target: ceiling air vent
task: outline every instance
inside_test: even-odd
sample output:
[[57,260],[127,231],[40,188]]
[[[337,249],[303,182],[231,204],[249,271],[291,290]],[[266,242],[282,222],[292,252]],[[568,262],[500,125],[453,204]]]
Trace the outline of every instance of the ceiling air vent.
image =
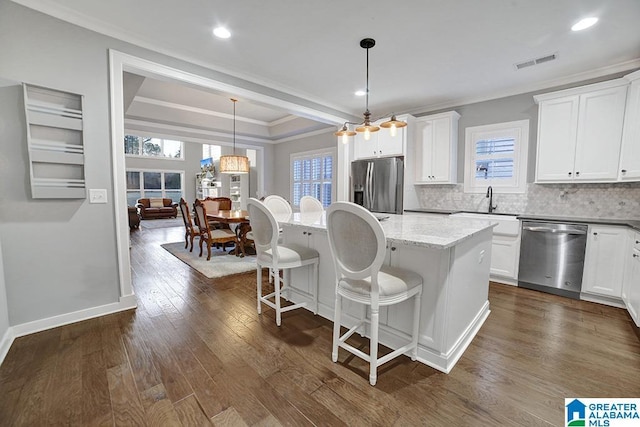
[[519,70],[528,67],[540,64],[547,62],[552,61],[558,58],[558,54],[557,53],[553,53],[553,54],[546,55],[541,57],[529,60],[523,62],[517,63],[515,65],[516,70]]

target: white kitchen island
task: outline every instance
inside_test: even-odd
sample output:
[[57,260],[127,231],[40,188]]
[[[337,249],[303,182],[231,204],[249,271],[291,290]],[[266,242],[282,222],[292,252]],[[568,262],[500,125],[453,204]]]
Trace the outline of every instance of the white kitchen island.
[[[450,371],[466,349],[489,314],[488,289],[493,224],[489,221],[457,218],[410,215],[389,215],[382,223],[387,241],[387,257],[385,262],[390,265],[410,269],[420,274],[424,281],[421,310],[418,360],[445,373]],[[290,216],[277,218],[282,227],[285,242],[303,244],[319,251],[318,314],[332,321],[335,298],[335,272],[327,238],[325,214],[294,214]],[[412,300],[389,307],[380,307],[380,342],[393,349],[402,346],[409,337],[412,321]],[[307,309],[313,309],[311,294],[310,279],[311,269],[296,269],[291,273],[292,285],[304,294],[290,293],[291,300],[296,302],[309,301]],[[344,300],[342,320],[343,326],[350,327],[356,324],[362,313],[362,306]]]

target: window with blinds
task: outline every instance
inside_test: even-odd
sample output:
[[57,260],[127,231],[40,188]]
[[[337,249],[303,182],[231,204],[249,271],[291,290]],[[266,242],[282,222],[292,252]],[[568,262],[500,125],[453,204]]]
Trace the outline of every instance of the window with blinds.
[[495,193],[518,193],[526,191],[526,175],[528,144],[528,120],[471,127],[466,128],[465,135],[465,175],[464,188],[465,192],[480,193],[485,192],[488,186],[492,186]]
[[322,202],[324,207],[328,207],[332,202],[334,197],[333,193],[334,187],[334,161],[335,153],[333,151],[318,151],[302,153],[298,153],[291,156],[291,202],[294,207],[299,207],[300,199],[306,195],[314,197]]
[[515,152],[515,139],[511,138],[501,138],[497,139],[480,140],[475,142],[475,150],[476,154],[475,169],[476,171],[475,178],[477,180],[512,179],[514,172],[514,161],[513,157]]

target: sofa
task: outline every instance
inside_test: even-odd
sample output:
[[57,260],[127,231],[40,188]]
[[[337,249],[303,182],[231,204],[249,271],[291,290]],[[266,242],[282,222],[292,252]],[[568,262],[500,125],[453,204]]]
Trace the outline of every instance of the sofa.
[[173,203],[172,199],[166,198],[142,198],[137,200],[136,207],[141,218],[142,219],[174,218],[177,217],[177,204]]

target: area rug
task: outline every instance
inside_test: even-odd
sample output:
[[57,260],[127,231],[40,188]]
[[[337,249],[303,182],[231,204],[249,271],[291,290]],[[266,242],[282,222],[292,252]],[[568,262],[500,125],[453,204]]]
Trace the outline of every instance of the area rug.
[[160,245],[167,251],[188,265],[209,278],[217,278],[229,275],[248,272],[256,270],[256,256],[239,257],[228,254],[221,249],[212,248],[211,258],[208,262],[206,259],[206,248],[204,248],[202,257],[198,257],[199,249],[196,243],[192,252],[184,248],[184,242],[175,242]]
[[145,219],[141,220],[141,228],[146,229],[152,229],[172,227],[180,226],[184,227],[183,221],[181,217],[176,218],[160,219]]

